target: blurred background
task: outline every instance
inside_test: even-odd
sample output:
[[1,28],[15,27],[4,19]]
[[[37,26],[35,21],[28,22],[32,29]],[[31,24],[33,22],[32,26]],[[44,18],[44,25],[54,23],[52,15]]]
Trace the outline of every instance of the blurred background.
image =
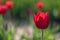
[[[11,0],[14,2],[14,6],[11,10],[7,11],[6,15],[2,17],[0,14],[0,40],[41,40],[41,30],[37,29],[35,24],[34,23],[33,19],[33,15],[40,11],[40,10],[36,8],[36,3],[40,1],[40,2],[44,2],[45,6],[43,10],[45,12],[47,12],[48,11],[50,15],[50,22],[49,27],[45,30],[44,31],[44,40],[60,40],[60,0]],[[3,4],[5,4],[6,1],[9,1],[7,0],[3,0]]]

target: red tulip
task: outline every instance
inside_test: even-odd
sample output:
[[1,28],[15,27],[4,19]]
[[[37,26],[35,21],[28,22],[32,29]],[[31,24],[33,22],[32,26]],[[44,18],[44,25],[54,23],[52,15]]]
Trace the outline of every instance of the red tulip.
[[8,1],[7,0],[6,5],[8,8],[9,9],[13,8],[13,2],[12,1]]
[[34,21],[37,27],[37,28],[42,29],[46,29],[48,27],[49,23],[49,13],[48,12],[44,13],[45,12],[39,12],[39,13],[34,15]]
[[8,8],[5,6],[0,6],[0,14],[4,15],[7,11]]
[[0,14],[3,14],[1,12],[2,6],[0,6]]
[[36,6],[37,6],[38,9],[43,9],[44,7],[44,3],[42,2],[37,2]]

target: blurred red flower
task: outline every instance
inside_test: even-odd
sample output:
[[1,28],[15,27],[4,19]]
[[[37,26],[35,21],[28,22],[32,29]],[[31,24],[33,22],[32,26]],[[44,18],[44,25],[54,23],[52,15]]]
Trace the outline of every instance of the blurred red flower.
[[13,8],[13,4],[14,5],[12,1],[8,1],[7,0],[6,5],[8,8],[9,9]]
[[3,5],[5,6],[0,6],[0,14],[5,15],[8,9],[7,6]]
[[37,2],[36,6],[37,6],[38,9],[43,9],[44,7],[44,3],[42,2]]
[[45,12],[40,12],[34,15],[34,21],[38,29],[46,29],[48,27],[50,18],[49,17],[49,13],[48,12],[44,13]]

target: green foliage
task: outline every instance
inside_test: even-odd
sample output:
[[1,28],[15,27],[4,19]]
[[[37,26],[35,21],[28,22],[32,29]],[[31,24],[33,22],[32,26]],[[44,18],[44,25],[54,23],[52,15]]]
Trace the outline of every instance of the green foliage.
[[27,36],[23,35],[22,36],[20,40],[29,40],[31,39]]
[[3,24],[2,15],[0,15],[0,40],[3,40],[3,35],[2,24]]
[[4,30],[3,27],[3,18],[1,14],[0,17],[0,40],[13,40],[14,33],[12,31],[8,31],[10,32]]
[[[45,6],[43,10],[46,12],[47,10],[49,12],[52,20],[53,20],[54,16],[53,18],[54,14],[53,16],[53,9],[55,9],[59,10],[58,13],[59,11],[58,15],[59,14],[57,18],[60,18],[60,0],[13,0],[14,4],[13,10],[12,8],[10,11],[10,12],[13,18],[14,17],[19,19],[23,18],[23,19],[27,17],[27,8],[32,8],[33,12],[36,13],[41,10],[37,9],[36,4],[36,3],[40,1],[40,2],[44,2]],[[3,5],[6,1],[8,0],[3,0]]]
[[[50,26],[48,29],[44,30],[44,40],[55,40],[54,34],[52,34],[52,32],[50,28]],[[37,29],[34,25],[34,30],[33,34],[34,32],[33,36],[33,40],[41,40],[41,35],[42,37],[41,30]]]
[[10,33],[9,31],[7,37],[8,39],[9,40],[13,40],[14,34],[14,33],[10,31]]

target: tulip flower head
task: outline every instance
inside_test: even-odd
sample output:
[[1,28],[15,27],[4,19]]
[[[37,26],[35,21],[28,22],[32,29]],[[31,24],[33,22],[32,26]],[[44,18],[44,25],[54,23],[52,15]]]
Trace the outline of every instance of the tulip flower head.
[[43,9],[44,7],[44,3],[42,2],[37,2],[36,6],[37,6],[38,9]]
[[5,6],[0,6],[0,14],[4,15],[7,11],[8,7],[7,9],[7,6],[3,5]]
[[6,5],[8,8],[9,9],[13,8],[13,2],[12,1],[8,1],[7,0]]
[[[5,5],[0,5],[0,9],[0,14],[5,15],[8,10],[9,9],[13,8],[13,2],[11,1],[7,1]],[[2,0],[0,0],[0,4],[2,3]]]
[[47,29],[47,28],[49,24],[49,13],[48,12],[44,13],[45,12],[40,12],[34,15],[34,21],[38,29]]

